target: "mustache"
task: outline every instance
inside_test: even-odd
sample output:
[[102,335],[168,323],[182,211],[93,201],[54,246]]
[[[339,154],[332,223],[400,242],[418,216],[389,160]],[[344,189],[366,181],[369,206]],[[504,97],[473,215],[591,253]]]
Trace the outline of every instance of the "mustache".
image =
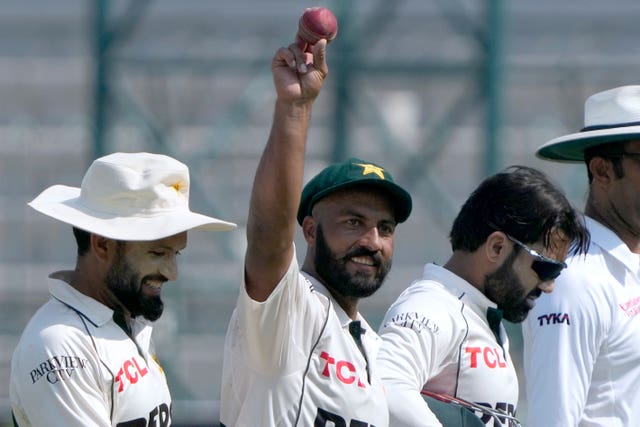
[[341,259],[345,261],[349,259],[354,257],[367,256],[372,258],[375,266],[379,266],[383,263],[383,259],[381,254],[377,251],[373,251],[368,249],[364,247],[359,247],[347,252],[348,253]]

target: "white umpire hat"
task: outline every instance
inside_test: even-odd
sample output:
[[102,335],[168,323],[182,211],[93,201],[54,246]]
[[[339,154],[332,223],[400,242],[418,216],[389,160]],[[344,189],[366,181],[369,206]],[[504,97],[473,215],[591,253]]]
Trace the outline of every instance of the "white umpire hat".
[[96,159],[88,169],[79,188],[62,185],[50,186],[28,204],[33,208],[46,215],[88,232],[116,240],[133,241],[149,241],[168,237],[192,229],[223,231],[235,229],[236,224],[190,211],[189,196],[190,180],[188,166],[168,156],[141,152],[137,153],[115,153]]
[[536,155],[542,159],[570,162],[584,161],[584,151],[589,148],[607,143],[640,139],[640,85],[632,85],[630,86],[623,86],[597,93],[589,97],[585,102],[584,121],[585,126],[581,131],[553,139],[538,148]]

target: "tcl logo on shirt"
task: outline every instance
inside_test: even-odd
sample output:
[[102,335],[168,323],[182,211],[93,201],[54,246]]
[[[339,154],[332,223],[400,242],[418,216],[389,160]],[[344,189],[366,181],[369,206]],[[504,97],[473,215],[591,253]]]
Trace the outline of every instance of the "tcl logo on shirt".
[[363,382],[357,375],[355,365],[351,362],[344,360],[337,360],[328,353],[324,351],[320,353],[320,358],[326,361],[326,363],[322,372],[322,375],[329,378],[336,377],[341,382],[348,385],[355,383],[359,388],[365,388],[366,382]]
[[494,347],[465,347],[465,352],[470,355],[469,368],[477,368],[480,362],[482,363],[487,367],[492,369],[497,368],[506,368],[507,364],[503,358],[499,349]]
[[148,373],[148,369],[143,361],[139,362],[135,356],[130,359],[125,361],[119,370],[115,378],[116,383],[118,383],[117,391],[120,393],[124,391],[126,385],[131,384],[135,384]]

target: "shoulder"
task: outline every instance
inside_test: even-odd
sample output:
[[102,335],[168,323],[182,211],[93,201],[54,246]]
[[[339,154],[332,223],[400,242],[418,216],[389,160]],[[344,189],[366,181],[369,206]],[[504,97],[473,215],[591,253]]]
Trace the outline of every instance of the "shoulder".
[[536,307],[558,310],[587,311],[599,312],[606,307],[617,304],[615,293],[614,279],[608,269],[602,254],[599,250],[594,253],[593,251],[586,255],[575,255],[567,260],[568,266],[555,281],[553,293],[543,295],[539,298]]
[[435,313],[440,312],[448,312],[453,308],[459,308],[463,303],[442,284],[433,280],[419,280],[412,283],[396,300],[389,309],[389,313],[409,310],[421,312]]
[[76,311],[54,299],[52,299],[40,308],[30,320],[23,331],[14,353],[14,358],[31,359],[35,357],[43,357],[49,355],[82,354],[93,353],[91,338],[85,327],[87,320],[83,320],[81,315]]
[[430,280],[422,280],[412,283],[398,298],[390,307],[385,316],[379,333],[383,335],[388,328],[395,327],[412,329],[416,333],[430,332],[430,334],[449,337],[456,334],[458,330],[462,328],[461,315],[463,303],[453,295],[440,283]]

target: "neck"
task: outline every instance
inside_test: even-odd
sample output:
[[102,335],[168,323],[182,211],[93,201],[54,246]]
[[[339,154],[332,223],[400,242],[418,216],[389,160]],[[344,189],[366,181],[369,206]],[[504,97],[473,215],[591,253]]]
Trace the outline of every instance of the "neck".
[[352,297],[346,297],[341,295],[329,288],[328,289],[329,291],[338,304],[352,320],[356,320],[358,311],[358,305],[359,299]]
[[471,253],[460,251],[454,251],[454,252],[446,263],[442,266],[481,291],[484,292],[484,276],[474,267],[478,264],[471,258],[473,258]]
[[353,297],[348,297],[341,294],[335,291],[332,287],[327,285],[317,273],[305,263],[305,264],[301,270],[308,274],[322,284],[329,292],[333,298],[338,304],[353,321],[357,318],[359,298]]
[[74,271],[64,271],[56,273],[50,277],[64,281],[81,293],[97,301],[113,310],[119,307],[123,315],[128,324],[131,319],[131,313],[125,308],[114,294],[106,285],[104,280],[97,279],[88,274],[84,274],[84,271],[79,264]]
[[585,214],[611,230],[626,244],[632,253],[640,254],[640,229],[638,229],[631,224],[622,216],[613,203],[600,202],[590,193],[585,208]]

